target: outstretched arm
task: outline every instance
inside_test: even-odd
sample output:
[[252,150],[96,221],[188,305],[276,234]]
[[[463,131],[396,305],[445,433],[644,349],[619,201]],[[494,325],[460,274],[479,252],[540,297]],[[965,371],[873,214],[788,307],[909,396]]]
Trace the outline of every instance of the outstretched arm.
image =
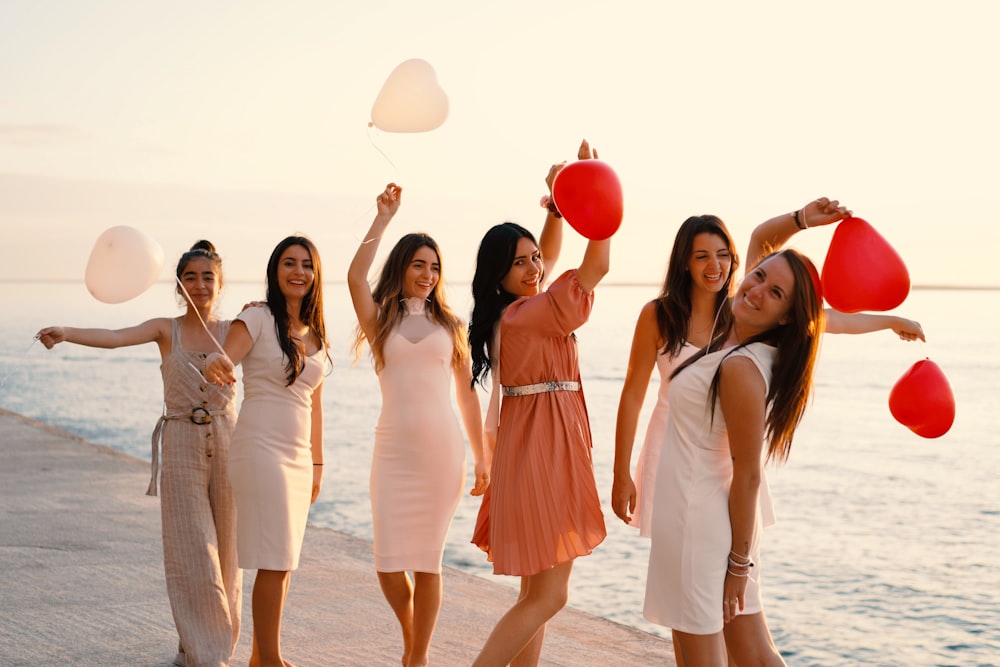
[[829,308],[825,308],[825,333],[838,334],[862,334],[891,328],[903,341],[926,340],[921,325],[916,321],[897,316],[865,313],[845,313]]
[[758,225],[752,233],[745,261],[746,271],[754,267],[770,249],[779,249],[797,232],[808,228],[832,224],[850,216],[852,212],[839,204],[837,200],[831,200],[825,197],[820,197],[796,211],[781,214]]
[[170,351],[171,331],[170,318],[154,318],[135,326],[115,330],[94,328],[80,328],[55,326],[43,328],[36,334],[36,338],[48,349],[52,349],[57,343],[66,342],[92,347],[110,349],[155,342],[160,346],[161,356],[166,356]]
[[374,301],[368,279],[368,273],[373,263],[381,238],[400,205],[402,188],[391,182],[377,198],[378,211],[364,240],[360,245],[350,265],[347,280],[354,308],[362,331],[370,342],[375,334],[377,315],[377,306]]

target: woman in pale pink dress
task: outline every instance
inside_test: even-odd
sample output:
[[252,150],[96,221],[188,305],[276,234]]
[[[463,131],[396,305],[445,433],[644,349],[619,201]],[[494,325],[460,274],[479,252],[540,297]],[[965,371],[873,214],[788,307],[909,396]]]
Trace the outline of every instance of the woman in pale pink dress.
[[475,484],[471,494],[482,495],[488,483],[487,464],[483,455],[480,402],[471,383],[471,364],[464,325],[448,306],[443,289],[440,251],[432,238],[423,233],[406,234],[391,250],[373,290],[366,280],[383,233],[400,206],[402,189],[390,183],[377,199],[378,212],[348,271],[348,284],[359,323],[355,354],[368,341],[381,387],[382,408],[376,430],[370,481],[376,570],[381,590],[401,625],[404,667],[429,665],[429,650],[443,596],[441,569],[445,538],[458,506],[466,476],[465,444],[450,398],[452,380],[475,465]]

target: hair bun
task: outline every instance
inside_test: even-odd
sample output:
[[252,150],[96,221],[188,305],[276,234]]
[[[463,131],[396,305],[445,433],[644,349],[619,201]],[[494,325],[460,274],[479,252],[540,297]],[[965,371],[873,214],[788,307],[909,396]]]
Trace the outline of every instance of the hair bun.
[[190,249],[192,251],[198,250],[202,250],[211,253],[216,253],[216,250],[213,244],[209,241],[202,239],[193,244]]

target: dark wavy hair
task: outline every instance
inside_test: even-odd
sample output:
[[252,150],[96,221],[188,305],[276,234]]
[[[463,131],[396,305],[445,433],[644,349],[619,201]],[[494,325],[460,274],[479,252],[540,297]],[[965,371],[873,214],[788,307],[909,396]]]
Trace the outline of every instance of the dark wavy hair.
[[182,276],[188,265],[192,260],[201,258],[209,260],[211,262],[219,280],[220,288],[223,280],[222,267],[222,261],[213,244],[205,239],[198,241],[186,252],[180,257],[176,269],[177,284],[175,290],[182,305],[187,303],[181,284]]
[[[484,236],[479,247],[475,272],[472,283],[473,307],[469,325],[469,343],[472,359],[472,387],[478,382],[484,385],[491,366],[493,338],[494,332],[504,309],[518,297],[504,290],[501,284],[512,266],[520,239],[527,238],[537,245],[537,241],[530,231],[514,222],[504,222],[491,228]],[[539,278],[540,284],[544,275]]]
[[660,294],[654,301],[659,334],[665,343],[661,353],[673,357],[680,353],[687,338],[692,309],[691,294],[693,279],[687,268],[693,250],[695,238],[700,234],[707,233],[720,237],[726,244],[731,258],[731,266],[723,288],[717,293],[716,308],[718,320],[715,330],[728,330],[730,318],[729,300],[734,290],[733,276],[740,264],[733,240],[724,222],[715,215],[699,215],[687,218],[677,231],[669,259],[665,278]]
[[[452,338],[453,348],[452,365],[457,367],[468,357],[469,349],[465,331],[460,320],[447,303],[444,286],[443,262],[440,250],[435,240],[425,233],[411,233],[402,237],[391,250],[384,263],[372,293],[377,309],[376,331],[374,340],[369,341],[377,373],[384,367],[384,345],[389,334],[400,322],[405,314],[401,302],[406,272],[418,250],[423,247],[428,247],[436,254],[440,277],[429,297],[426,308],[432,320],[445,328]],[[359,357],[362,344],[366,338],[359,324],[356,331],[354,347],[355,355]]]
[[313,265],[314,283],[300,305],[299,318],[320,341],[328,358],[329,345],[326,333],[322,294],[322,271],[319,253],[312,241],[302,236],[290,236],[283,239],[274,249],[267,264],[267,303],[275,321],[275,327],[280,347],[287,361],[286,366],[288,382],[286,386],[292,385],[305,366],[303,351],[292,340],[286,299],[280,289],[277,277],[278,264],[282,255],[289,247],[297,245],[305,248],[309,255]]
[[[754,342],[763,342],[777,349],[766,399],[766,436],[768,443],[766,460],[786,461],[789,455],[794,433],[803,416],[812,391],[813,373],[820,346],[821,335],[825,327],[819,274],[811,260],[799,251],[790,248],[770,253],[756,265],[755,269],[770,259],[779,256],[785,257],[791,269],[795,280],[787,321],[750,338],[728,351],[727,357],[738,349]],[[715,336],[709,346],[688,360],[672,374],[672,378],[706,354],[720,349],[729,335],[728,328]],[[721,362],[711,382],[709,405],[713,407],[718,399],[721,368]]]

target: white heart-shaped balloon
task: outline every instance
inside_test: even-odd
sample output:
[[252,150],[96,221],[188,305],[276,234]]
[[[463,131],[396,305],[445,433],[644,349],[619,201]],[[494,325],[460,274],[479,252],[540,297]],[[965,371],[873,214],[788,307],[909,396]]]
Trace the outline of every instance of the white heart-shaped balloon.
[[159,276],[163,263],[163,251],[159,244],[144,232],[129,226],[116,226],[108,229],[99,236],[93,248],[86,268],[85,279],[86,285],[91,294],[100,301],[111,304],[127,301],[143,293]]
[[426,132],[439,127],[447,118],[449,107],[447,96],[438,83],[435,71],[427,61],[420,59],[410,59],[402,63],[394,69],[385,82],[372,107],[371,118],[372,124],[386,132]]

